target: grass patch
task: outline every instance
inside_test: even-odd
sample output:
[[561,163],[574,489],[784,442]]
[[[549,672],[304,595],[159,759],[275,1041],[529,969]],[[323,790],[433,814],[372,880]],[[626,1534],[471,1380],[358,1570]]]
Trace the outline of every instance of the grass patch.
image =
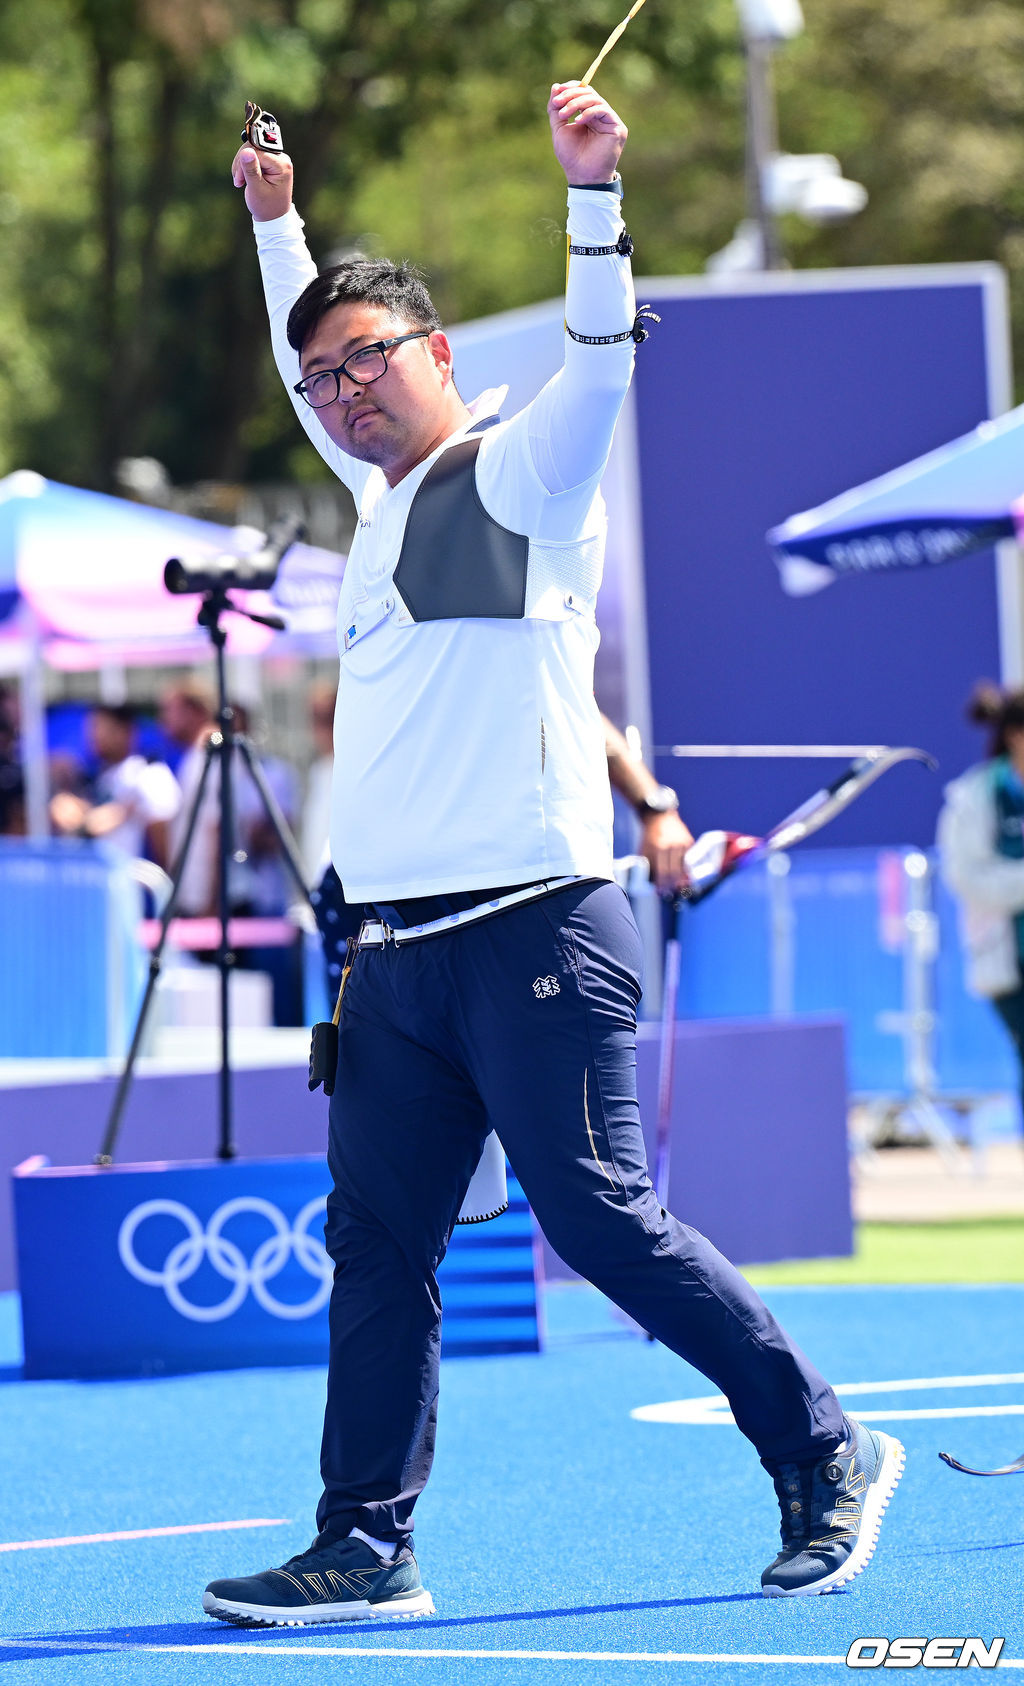
[[1024,1217],[916,1223],[865,1222],[855,1226],[855,1252],[852,1257],[789,1261],[744,1267],[744,1273],[756,1287],[803,1285],[950,1283],[1003,1283],[1024,1281]]

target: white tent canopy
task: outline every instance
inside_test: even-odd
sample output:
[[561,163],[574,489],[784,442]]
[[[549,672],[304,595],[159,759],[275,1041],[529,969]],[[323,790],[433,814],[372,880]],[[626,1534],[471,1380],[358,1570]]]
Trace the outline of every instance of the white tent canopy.
[[[46,765],[41,662],[73,671],[134,663],[161,664],[201,660],[210,648],[208,636],[196,623],[200,597],[168,594],[163,583],[164,564],[174,555],[199,563],[226,555],[245,555],[260,547],[263,535],[250,528],[229,528],[169,511],[51,482],[28,470],[0,479],[0,671],[20,675],[23,752],[30,833],[46,833]],[[289,550],[270,592],[236,592],[238,603],[256,612],[281,614],[288,630],[278,634],[239,615],[227,615],[228,654],[256,656],[264,652],[326,655],[334,652],[336,606],[345,557],[298,543]]]

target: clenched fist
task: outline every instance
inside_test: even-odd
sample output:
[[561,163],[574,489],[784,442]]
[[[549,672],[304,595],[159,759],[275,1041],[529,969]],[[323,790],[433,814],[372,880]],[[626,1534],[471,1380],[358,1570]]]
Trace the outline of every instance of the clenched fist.
[[626,126],[605,100],[592,89],[575,82],[553,84],[547,110],[551,127],[555,154],[571,185],[592,185],[609,182],[613,177],[628,134]]
[[232,164],[232,181],[237,188],[244,188],[246,204],[255,221],[271,221],[285,214],[292,204],[293,172],[292,162],[286,154],[261,151],[246,143],[237,151]]

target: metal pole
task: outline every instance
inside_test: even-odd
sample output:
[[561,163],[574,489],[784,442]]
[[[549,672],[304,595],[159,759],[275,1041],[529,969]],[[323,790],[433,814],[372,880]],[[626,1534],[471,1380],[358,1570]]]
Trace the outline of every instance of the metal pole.
[[30,611],[31,638],[24,665],[19,678],[20,702],[20,742],[25,791],[26,824],[28,836],[34,840],[50,836],[48,808],[49,798],[49,783],[46,732],[46,713],[41,630],[36,615]]
[[769,162],[778,150],[772,61],[773,47],[768,40],[748,39],[746,43],[746,178],[748,214],[758,224],[761,240],[761,269],[773,272],[784,267],[777,225],[766,199],[765,191]]
[[963,1161],[954,1135],[934,1101],[937,1085],[935,1057],[936,1017],[934,1005],[934,971],[938,948],[938,924],[931,901],[931,863],[922,852],[914,850],[903,857],[906,891],[903,1034],[905,1070],[910,1093],[906,1112],[926,1140],[933,1142],[951,1171],[961,1170]]
[[795,1010],[795,922],[789,878],[791,863],[788,855],[782,852],[768,856],[766,864],[768,879],[768,895],[770,927],[770,1003],[772,1016],[776,1018],[790,1018]]
[[220,815],[218,861],[218,898],[220,933],[217,955],[220,989],[221,1033],[221,1059],[219,1076],[220,1132],[218,1155],[222,1160],[231,1160],[238,1155],[233,1132],[231,1071],[230,1066],[230,978],[236,959],[229,942],[230,897],[229,892],[230,863],[235,849],[235,837],[232,775],[233,713],[227,701],[225,658],[226,634],[216,619],[210,633],[215,645],[217,662],[219,743],[213,739],[219,752],[220,772]]

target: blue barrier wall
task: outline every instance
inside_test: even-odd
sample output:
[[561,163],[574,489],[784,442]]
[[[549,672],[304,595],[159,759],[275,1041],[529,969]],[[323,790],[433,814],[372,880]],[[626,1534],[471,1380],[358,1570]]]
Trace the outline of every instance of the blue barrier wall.
[[98,1057],[125,1051],[144,970],[134,931],[140,914],[140,896],[111,850],[78,840],[53,840],[37,843],[0,838],[0,1058]]
[[[781,891],[762,864],[738,872],[705,903],[683,911],[680,926],[682,952],[679,1015],[689,1019],[767,1016],[772,1010],[773,920],[779,916],[781,893],[791,924],[791,1006],[796,1014],[839,1013],[846,1019],[850,1090],[857,1092],[901,1093],[906,1088],[901,1038],[879,1025],[880,1016],[899,1013],[903,1005],[904,935],[886,897],[886,853],[870,849],[794,850]],[[966,994],[954,902],[937,878],[932,878],[932,895],[940,942],[933,980],[938,1025],[935,1049],[939,1088],[946,1093],[1016,1091],[1019,1085],[1013,1049],[991,1006]]]
[[[133,938],[138,896],[113,859],[94,847],[0,842],[0,1059],[95,1056],[123,1053],[141,983],[145,959]],[[841,1014],[846,1019],[850,1085],[854,1091],[899,1092],[904,1085],[900,1038],[879,1026],[879,1015],[897,1013],[902,1006],[903,956],[898,934],[886,920],[881,874],[894,852],[871,849],[803,849],[792,852],[784,890],[792,923],[792,984],[789,1005],[797,1015]],[[772,1013],[773,885],[764,867],[754,865],[729,879],[706,903],[681,913],[682,965],[679,1012],[683,1019],[754,1019]],[[966,995],[954,902],[935,877],[931,884],[939,938],[934,982],[938,1027],[936,1052],[940,1087],[948,1093],[1017,1091],[1018,1081],[1012,1048],[990,1005]],[[317,944],[309,941],[306,979],[327,1009]]]
[[[323,1364],[327,1358],[329,1298],[334,1271],[322,1242],[329,1176],[321,1155],[286,1159],[51,1169],[33,1163],[19,1168],[13,1177],[26,1376],[32,1378],[154,1374],[276,1364]],[[532,1216],[515,1178],[509,1178],[509,1211],[491,1222],[457,1227],[437,1277],[444,1306],[442,1356],[537,1351],[539,1341]]]

